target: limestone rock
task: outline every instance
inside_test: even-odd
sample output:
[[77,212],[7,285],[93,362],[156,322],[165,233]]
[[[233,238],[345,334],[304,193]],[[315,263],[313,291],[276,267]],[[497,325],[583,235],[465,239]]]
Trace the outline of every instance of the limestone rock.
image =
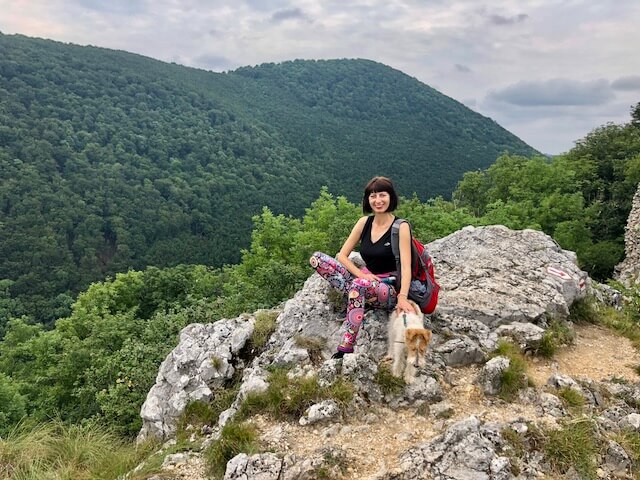
[[186,327],[181,331],[178,345],[161,364],[155,383],[141,409],[141,416],[143,420],[143,426],[138,436],[139,441],[152,437],[163,439],[171,436],[175,431],[177,421],[189,402],[200,400],[210,400],[213,387],[221,387],[235,373],[234,360],[253,332],[254,319],[223,320],[210,324],[193,324]]
[[481,387],[485,395],[496,395],[500,392],[501,382],[501,374],[510,367],[510,360],[506,357],[498,356],[485,363],[478,378],[478,383]]
[[627,286],[636,285],[640,285],[640,183],[632,201],[632,207],[625,230],[625,259],[616,268],[616,277],[619,281]]
[[542,232],[531,230],[514,231],[502,226],[473,227],[469,226],[429,244],[428,248],[434,259],[438,280],[442,287],[439,308],[440,312],[453,314],[460,317],[478,320],[494,328],[499,325],[514,322],[528,322],[536,324],[544,324],[549,316],[566,317],[571,304],[586,293],[587,274],[578,268],[575,254],[562,249],[552,238]]

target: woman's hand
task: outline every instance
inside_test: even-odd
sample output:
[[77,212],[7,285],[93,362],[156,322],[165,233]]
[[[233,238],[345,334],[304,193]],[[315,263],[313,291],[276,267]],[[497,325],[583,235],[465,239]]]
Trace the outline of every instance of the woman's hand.
[[360,273],[359,278],[366,279],[372,281],[380,281],[380,278],[376,275],[372,273],[368,272],[361,272],[361,275]]
[[397,298],[397,302],[396,309],[400,314],[403,313],[415,313],[415,311],[413,307],[409,302],[406,296],[404,295],[399,295]]

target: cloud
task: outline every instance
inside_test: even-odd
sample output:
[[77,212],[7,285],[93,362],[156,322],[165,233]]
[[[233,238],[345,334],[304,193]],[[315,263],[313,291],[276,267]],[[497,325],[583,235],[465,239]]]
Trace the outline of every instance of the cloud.
[[511,25],[524,22],[530,17],[526,14],[520,14],[509,17],[507,17],[500,15],[494,14],[489,16],[489,21],[496,25]]
[[81,0],[78,4],[86,9],[108,14],[126,15],[142,13],[146,11],[144,4],[146,2],[132,2],[128,0],[112,0],[107,2],[100,0]]
[[640,75],[632,75],[628,76],[620,77],[611,83],[611,87],[616,90],[623,90],[627,91],[640,90]]
[[544,81],[522,81],[499,90],[491,91],[487,96],[488,100],[527,107],[550,106],[603,105],[613,99],[614,95],[608,81],[603,79],[583,82],[566,79],[551,79]]
[[306,15],[301,9],[297,8],[292,8],[288,9],[279,10],[273,13],[271,17],[272,22],[277,23],[288,20],[293,19],[307,19]]
[[470,73],[471,71],[471,70],[468,66],[460,64],[455,64],[454,67],[457,72],[466,73]]

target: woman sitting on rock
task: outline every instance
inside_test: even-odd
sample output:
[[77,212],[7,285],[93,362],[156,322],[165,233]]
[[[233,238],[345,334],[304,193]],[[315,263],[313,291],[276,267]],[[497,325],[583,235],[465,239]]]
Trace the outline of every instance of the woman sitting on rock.
[[[362,203],[364,216],[358,220],[335,259],[321,252],[314,253],[310,259],[311,266],[337,290],[347,294],[347,311],[345,323],[346,328],[341,342],[332,358],[342,358],[344,354],[353,352],[359,330],[363,320],[365,306],[391,311],[395,308],[401,313],[410,313],[414,311],[407,298],[411,279],[411,242],[409,225],[405,222],[400,225],[399,232],[400,255],[402,279],[395,279],[396,263],[391,244],[392,225],[396,217],[393,213],[398,205],[398,198],[391,180],[385,177],[375,177],[366,184]],[[349,255],[359,243],[360,253],[366,267],[360,268],[349,259]]]

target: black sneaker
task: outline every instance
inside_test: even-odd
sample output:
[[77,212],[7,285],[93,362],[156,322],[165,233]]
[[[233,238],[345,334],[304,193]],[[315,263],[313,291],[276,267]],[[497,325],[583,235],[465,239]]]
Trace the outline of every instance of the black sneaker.
[[346,353],[342,351],[338,351],[334,353],[331,358],[334,359],[338,360],[343,358],[345,354]]

